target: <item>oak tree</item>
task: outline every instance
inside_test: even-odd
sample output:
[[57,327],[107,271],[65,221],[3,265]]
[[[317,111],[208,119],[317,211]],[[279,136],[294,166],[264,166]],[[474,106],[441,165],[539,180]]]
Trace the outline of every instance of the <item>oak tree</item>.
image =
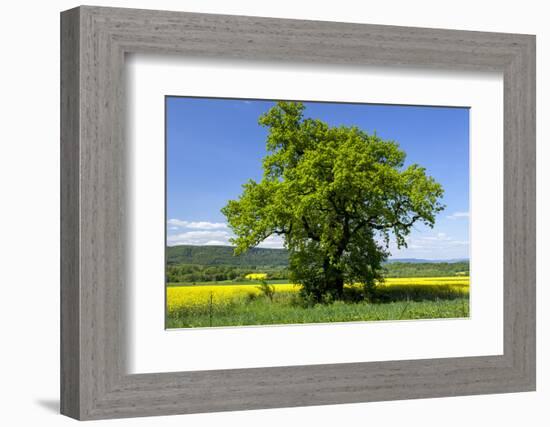
[[237,200],[230,200],[222,211],[235,235],[236,255],[243,252],[273,235],[282,236],[289,253],[289,265],[292,281],[301,285],[303,293],[316,301],[343,298],[345,283],[360,283],[370,291],[381,278],[382,265],[389,255],[389,242],[394,239],[398,248],[407,246],[406,239],[415,223],[420,222],[433,227],[436,214],[444,208],[440,201],[443,194],[443,187],[426,173],[426,169],[416,164],[404,167],[406,154],[396,142],[382,139],[375,134],[369,134],[355,126],[332,127],[318,119],[304,118],[304,104],[292,102],[280,102],[260,117],[259,124],[268,128],[267,155],[263,160],[263,178],[258,182],[250,180],[244,184],[242,193]]

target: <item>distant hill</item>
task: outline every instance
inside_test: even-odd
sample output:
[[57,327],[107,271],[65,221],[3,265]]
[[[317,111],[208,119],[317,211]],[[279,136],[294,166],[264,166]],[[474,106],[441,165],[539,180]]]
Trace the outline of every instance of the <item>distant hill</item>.
[[469,258],[464,258],[448,259],[442,260],[430,259],[408,258],[391,258],[387,260],[387,263],[418,263],[416,264],[423,263],[454,263],[469,262]]
[[230,246],[203,246],[179,245],[166,248],[166,259],[168,264],[185,264],[208,265],[249,266],[263,266],[284,267],[288,265],[288,253],[286,249],[252,248],[242,255],[236,256],[233,254],[234,248]]
[[[230,246],[206,246],[179,245],[166,247],[166,258],[168,264],[220,265],[237,266],[264,266],[283,267],[288,265],[288,253],[286,249],[253,248],[241,255],[237,256],[232,255],[234,248]],[[439,263],[451,263],[468,262],[468,259],[435,260],[408,258],[399,259],[395,258],[388,260],[388,263],[412,263],[416,264]]]

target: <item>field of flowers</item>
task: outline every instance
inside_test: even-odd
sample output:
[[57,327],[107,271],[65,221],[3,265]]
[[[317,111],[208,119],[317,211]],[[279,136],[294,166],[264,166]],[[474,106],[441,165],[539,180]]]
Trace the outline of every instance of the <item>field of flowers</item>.
[[[261,292],[257,285],[250,284],[218,285],[200,285],[178,286],[169,286],[167,289],[167,305],[168,311],[172,311],[182,307],[188,307],[200,305],[219,304],[223,304],[243,298],[252,298],[252,296],[260,296]],[[299,287],[291,284],[274,284],[276,293],[293,293],[299,291]]]
[[[358,320],[386,320],[422,318],[465,317],[469,316],[469,277],[454,276],[450,277],[416,278],[388,278],[378,287],[382,303],[375,304],[364,302],[352,303],[340,302],[312,307],[305,307],[299,303],[298,295],[300,287],[296,285],[285,283],[272,284],[274,291],[274,297],[267,299],[257,283],[249,282],[234,284],[223,284],[168,286],[166,290],[167,312],[167,328],[207,326],[223,326],[264,324],[326,322]],[[346,287],[351,291],[361,289],[356,285]]]

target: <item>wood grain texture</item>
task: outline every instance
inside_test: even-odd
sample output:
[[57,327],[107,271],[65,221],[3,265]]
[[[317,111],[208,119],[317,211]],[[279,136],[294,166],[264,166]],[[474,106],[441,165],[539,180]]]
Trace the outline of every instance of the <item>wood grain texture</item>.
[[61,130],[60,162],[62,166],[61,179],[61,243],[61,296],[60,300],[61,320],[60,354],[61,358],[60,382],[61,390],[61,412],[73,417],[78,417],[80,413],[80,383],[79,379],[80,367],[79,327],[80,323],[79,252],[79,136],[79,77],[79,15],[78,10],[67,11],[61,22],[61,78],[62,98],[60,115],[61,119]]
[[[61,389],[62,413],[78,419],[93,419],[284,407],[535,390],[535,36],[294,20],[93,7],[85,6],[62,13],[62,83],[61,106],[62,128],[62,285],[62,366]],[[289,61],[298,66],[309,62],[341,66],[384,65],[457,70],[484,70],[504,72],[504,213],[504,355],[496,356],[398,361],[129,375],[125,369],[126,351],[125,299],[128,274],[126,262],[127,241],[125,217],[127,198],[126,173],[124,56],[128,53],[175,54],[190,57],[234,58],[246,60]]]

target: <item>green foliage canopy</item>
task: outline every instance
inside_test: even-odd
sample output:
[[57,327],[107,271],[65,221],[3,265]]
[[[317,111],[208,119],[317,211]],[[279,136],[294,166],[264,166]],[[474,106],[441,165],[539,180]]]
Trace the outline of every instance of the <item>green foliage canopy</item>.
[[396,142],[383,140],[377,136],[368,134],[357,127],[332,127],[318,119],[304,118],[304,104],[292,102],[280,102],[259,118],[259,124],[268,128],[267,147],[268,154],[263,160],[263,179],[259,182],[250,180],[243,185],[243,191],[238,200],[230,200],[222,210],[236,236],[232,241],[236,246],[235,252],[239,254],[257,245],[270,236],[277,235],[283,236],[289,255],[291,278],[302,285],[305,293],[320,302],[328,296],[332,299],[342,297],[344,283],[362,283],[370,290],[380,278],[381,263],[387,259],[390,237],[394,238],[398,247],[406,246],[406,238],[415,223],[420,222],[433,227],[436,214],[444,208],[439,199],[444,195],[441,185],[427,175],[424,168],[416,164],[404,167],[405,155]]

